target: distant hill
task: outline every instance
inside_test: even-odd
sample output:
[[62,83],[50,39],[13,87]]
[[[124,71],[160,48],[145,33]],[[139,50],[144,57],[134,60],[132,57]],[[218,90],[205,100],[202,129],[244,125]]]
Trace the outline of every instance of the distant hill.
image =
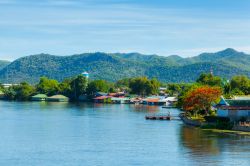
[[0,71],[2,69],[11,63],[11,62],[4,60],[0,60]]
[[126,54],[120,53],[115,53],[111,54],[96,52],[98,53],[88,53],[69,56],[57,56],[46,54],[38,54],[20,58],[9,64],[8,63],[0,69],[0,81],[5,82],[18,83],[16,82],[27,81],[33,83],[37,82],[41,76],[47,76],[47,77],[59,80],[79,74],[85,71],[90,72],[90,79],[104,79],[110,81],[115,81],[123,78],[139,76],[147,76],[150,78],[155,77],[164,82],[193,82],[202,72],[209,72],[212,66],[215,75],[218,75],[227,78],[231,78],[232,76],[242,74],[250,76],[250,55],[229,48],[229,49],[214,53],[204,53],[191,58],[183,58],[177,55],[167,56],[169,57],[154,55],[145,55],[137,53],[130,53]]

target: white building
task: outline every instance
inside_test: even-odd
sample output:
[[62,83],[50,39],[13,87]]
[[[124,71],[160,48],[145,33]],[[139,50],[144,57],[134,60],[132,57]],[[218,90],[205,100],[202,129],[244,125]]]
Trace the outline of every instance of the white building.
[[231,119],[232,120],[238,120],[242,118],[243,117],[247,119],[250,119],[250,96],[243,96],[239,97],[237,96],[232,99],[224,99],[222,96],[218,105],[217,106],[217,116],[222,117],[227,117]]

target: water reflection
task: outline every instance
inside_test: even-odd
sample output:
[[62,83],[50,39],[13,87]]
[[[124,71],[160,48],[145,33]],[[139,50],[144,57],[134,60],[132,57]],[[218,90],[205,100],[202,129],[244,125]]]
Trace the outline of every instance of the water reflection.
[[[180,142],[188,151],[186,154],[188,158],[192,158],[197,164],[201,163],[210,165],[227,165],[225,164],[232,165],[245,165],[250,163],[250,138],[247,136],[241,136],[231,135],[220,133],[216,133],[209,131],[205,131],[198,128],[191,127],[183,125],[180,129]],[[223,161],[223,157],[228,159]]]
[[201,130],[200,129],[187,126],[182,126],[180,132],[181,132],[180,136],[182,144],[189,149],[190,149],[192,154],[201,156],[199,155],[213,154],[217,154],[220,152],[218,144],[218,140],[213,137],[208,136],[208,134]]

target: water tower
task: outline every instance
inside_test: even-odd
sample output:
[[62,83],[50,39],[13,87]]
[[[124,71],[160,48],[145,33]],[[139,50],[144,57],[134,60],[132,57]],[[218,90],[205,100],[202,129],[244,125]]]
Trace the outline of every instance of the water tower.
[[82,75],[87,78],[89,78],[89,73],[87,72],[83,72]]

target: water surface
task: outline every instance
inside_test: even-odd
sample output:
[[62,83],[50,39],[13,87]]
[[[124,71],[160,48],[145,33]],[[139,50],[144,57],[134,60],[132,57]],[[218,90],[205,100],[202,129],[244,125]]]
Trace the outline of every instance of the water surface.
[[[0,165],[47,165],[81,165],[88,166],[103,165],[107,166],[114,165],[122,166],[129,165],[216,165],[250,165],[250,138],[242,136],[232,136],[221,134],[217,134],[188,127],[182,124],[180,120],[166,121],[155,121],[145,120],[144,117],[147,113],[166,113],[166,109],[153,106],[115,105],[89,104],[51,103],[41,102],[8,102],[0,101]],[[179,111],[176,109],[170,109],[172,115],[178,115]]]

